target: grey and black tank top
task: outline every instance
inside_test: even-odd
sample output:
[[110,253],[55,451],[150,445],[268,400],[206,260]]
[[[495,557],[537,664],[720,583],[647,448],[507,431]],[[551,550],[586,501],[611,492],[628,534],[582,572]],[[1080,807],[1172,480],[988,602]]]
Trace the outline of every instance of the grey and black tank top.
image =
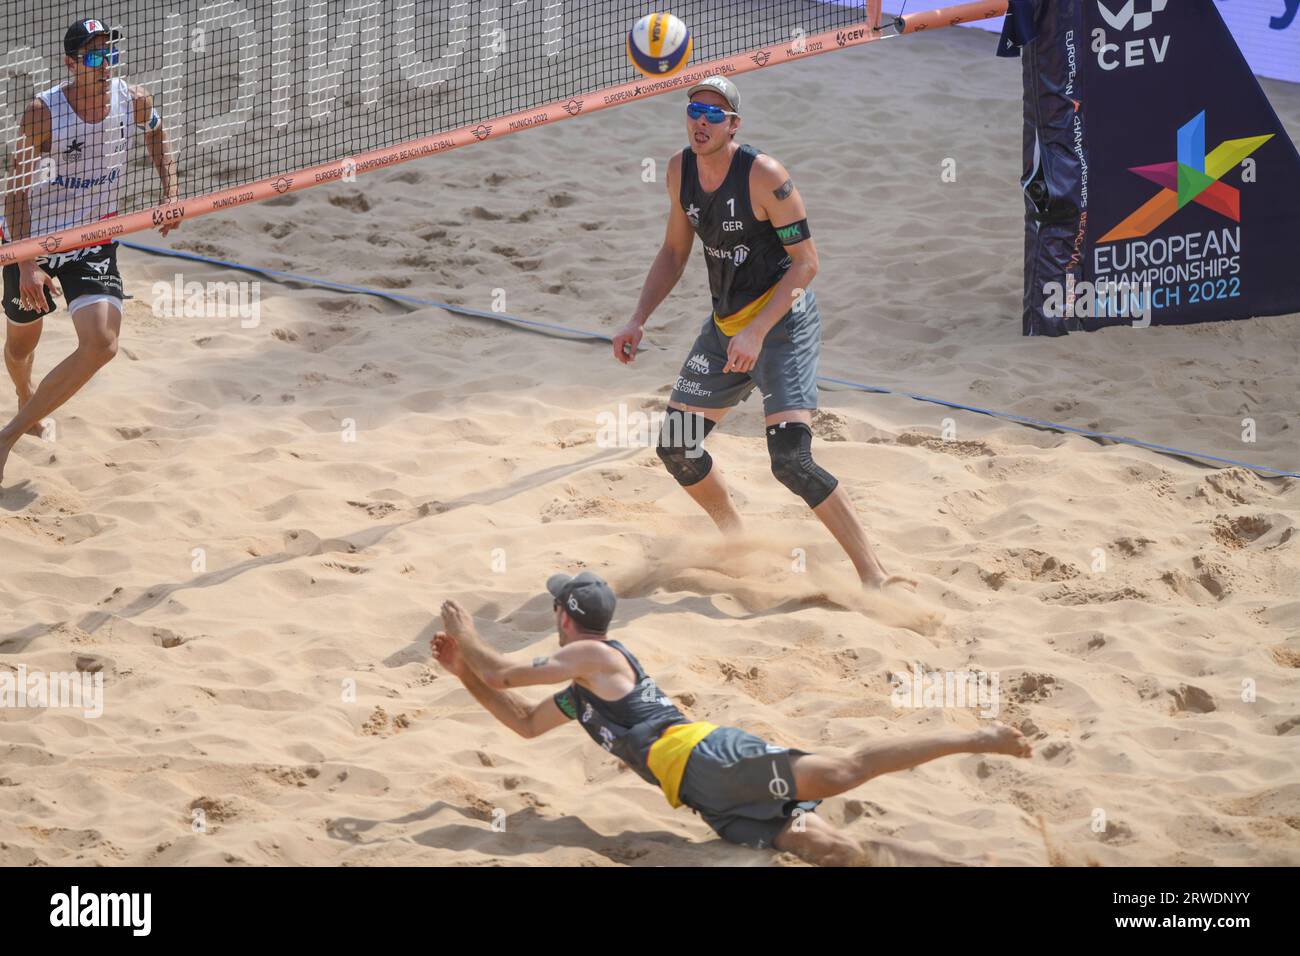
[[576,719],[593,740],[625,763],[646,781],[657,786],[659,782],[649,769],[647,761],[650,748],[667,727],[689,722],[646,673],[635,657],[617,641],[608,639],[607,644],[622,653],[635,672],[636,685],[626,696],[614,701],[603,700],[575,682],[553,696],[559,709],[572,719]]
[[737,149],[726,177],[717,191],[706,193],[700,185],[697,158],[689,147],[682,152],[680,204],[704,246],[715,315],[719,319],[725,319],[739,312],[772,289],[791,266],[792,260],[770,222],[756,220],[750,196],[750,175],[754,162],[761,152],[748,144]]

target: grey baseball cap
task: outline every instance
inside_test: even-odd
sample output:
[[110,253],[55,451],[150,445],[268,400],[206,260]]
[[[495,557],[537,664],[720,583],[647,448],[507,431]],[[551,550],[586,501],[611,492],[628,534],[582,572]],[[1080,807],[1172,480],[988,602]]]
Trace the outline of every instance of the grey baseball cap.
[[552,575],[547,582],[547,589],[557,602],[564,606],[571,618],[586,630],[604,634],[612,620],[616,604],[616,597],[608,584],[593,572],[585,571],[573,577],[563,574]]
[[728,101],[733,112],[740,113],[740,92],[733,82],[721,75],[711,77],[696,84],[689,89],[687,97],[693,97],[697,92],[710,91],[721,95]]

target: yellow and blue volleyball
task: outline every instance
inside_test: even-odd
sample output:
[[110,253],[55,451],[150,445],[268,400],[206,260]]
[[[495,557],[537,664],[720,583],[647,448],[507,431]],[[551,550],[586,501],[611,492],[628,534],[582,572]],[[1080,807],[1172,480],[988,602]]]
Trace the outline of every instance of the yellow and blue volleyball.
[[677,17],[668,13],[654,13],[640,19],[629,33],[627,44],[628,57],[637,70],[649,77],[662,77],[672,75],[684,67],[689,61],[692,49],[692,37],[685,23]]

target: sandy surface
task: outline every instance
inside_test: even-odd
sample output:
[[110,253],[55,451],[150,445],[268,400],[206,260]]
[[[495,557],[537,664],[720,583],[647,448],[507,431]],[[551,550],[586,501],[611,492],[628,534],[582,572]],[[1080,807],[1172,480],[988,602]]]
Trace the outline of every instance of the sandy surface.
[[[598,447],[597,415],[658,408],[709,305],[700,257],[650,326],[649,348],[626,370],[600,346],[363,297],[262,283],[260,323],[153,315],[152,282],[252,278],[124,252],[129,302],[119,358],[57,415],[56,441],[23,440],[11,460],[0,504],[0,667],[102,672],[106,712],[95,721],[67,711],[0,710],[0,863],[766,865],[791,861],[726,845],[568,726],[531,743],[499,726],[427,658],[433,611],[446,596],[463,601],[498,648],[531,654],[555,645],[543,579],[554,570],[597,569],[622,593],[616,632],[692,717],[741,726],[803,750],[840,750],[870,738],[978,723],[973,710],[903,710],[890,704],[888,674],[911,667],[998,672],[1002,716],[1034,737],[1034,759],[951,757],[826,802],[824,815],[860,838],[883,833],[962,857],[994,852],[1004,864],[1295,864],[1300,862],[1300,486],[848,389],[824,391],[817,459],[845,482],[888,566],[922,579],[915,608],[857,597],[850,565],[815,519],[770,476],[756,403],[747,403],[711,440],[752,536],[729,552],[648,449]],[[824,269],[816,284],[826,329],[823,373],[1280,467],[1299,465],[1297,317],[1031,341],[1020,338],[1019,68],[988,55],[990,36],[947,30],[746,77],[746,139],[785,161],[808,202]],[[626,319],[663,232],[664,187],[641,181],[643,157],[665,162],[684,140],[677,99],[661,98],[186,225],[170,239],[176,247],[487,310],[501,288],[509,314],[611,333]],[[37,370],[48,370],[71,346],[70,324],[49,320]],[[1300,133],[1300,89],[1267,84],[1293,135]],[[1244,416],[1257,419],[1258,442],[1240,441]],[[947,157],[958,160],[958,183],[939,181]]]

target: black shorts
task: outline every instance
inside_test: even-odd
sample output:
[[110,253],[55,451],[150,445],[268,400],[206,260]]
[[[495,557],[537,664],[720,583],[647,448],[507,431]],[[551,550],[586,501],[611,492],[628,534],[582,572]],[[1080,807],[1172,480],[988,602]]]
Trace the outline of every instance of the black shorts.
[[[48,274],[59,281],[64,300],[70,307],[79,297],[104,295],[117,299],[119,304],[123,298],[123,282],[117,264],[117,242],[38,257],[36,263]],[[4,312],[9,321],[18,324],[30,323],[57,308],[52,296],[46,291],[48,309],[44,312],[22,309],[19,305],[20,270],[17,264],[3,267]]]
[[679,788],[681,801],[696,811],[724,840],[758,849],[769,849],[796,811],[814,812],[820,801],[800,801],[796,797],[792,758],[804,752],[775,746],[738,728],[720,727],[699,742],[691,752]]

